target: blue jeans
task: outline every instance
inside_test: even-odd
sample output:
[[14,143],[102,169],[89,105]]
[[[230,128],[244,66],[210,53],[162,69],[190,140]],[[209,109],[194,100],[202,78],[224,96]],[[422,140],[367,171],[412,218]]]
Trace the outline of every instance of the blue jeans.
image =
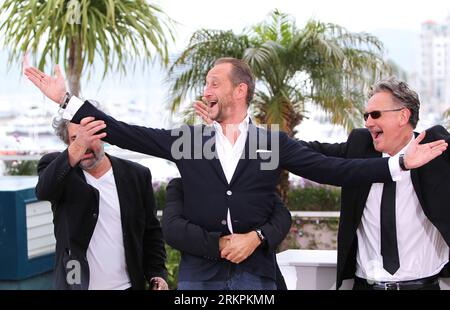
[[255,275],[245,271],[238,265],[231,265],[226,279],[212,279],[205,281],[180,281],[178,284],[178,290],[276,290],[276,285],[275,281],[269,278]]

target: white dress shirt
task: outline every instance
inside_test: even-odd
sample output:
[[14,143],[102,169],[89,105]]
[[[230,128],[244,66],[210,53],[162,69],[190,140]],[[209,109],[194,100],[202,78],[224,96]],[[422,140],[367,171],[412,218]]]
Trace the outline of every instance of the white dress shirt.
[[[393,276],[383,268],[381,252],[380,209],[383,187],[383,183],[374,183],[371,187],[357,232],[358,241],[356,275],[361,278],[377,281],[404,281],[423,278],[438,274],[449,260],[449,248],[442,236],[436,228],[425,215],[415,192],[409,171],[407,176],[396,182],[396,228],[400,267]],[[406,146],[397,154],[405,154]],[[383,154],[383,157],[388,157],[388,154]],[[414,141],[414,135],[410,142]]]
[[[239,135],[237,139],[233,145],[223,133],[222,126],[218,122],[214,121],[212,125],[214,128],[216,133],[215,136],[216,141],[215,142],[216,151],[228,184],[230,183],[235,171],[239,161],[243,153],[246,141],[248,129],[249,121],[249,116],[247,115],[243,121],[238,125]],[[231,218],[231,213],[228,208],[227,215],[227,225],[230,233],[233,233],[233,230]]]

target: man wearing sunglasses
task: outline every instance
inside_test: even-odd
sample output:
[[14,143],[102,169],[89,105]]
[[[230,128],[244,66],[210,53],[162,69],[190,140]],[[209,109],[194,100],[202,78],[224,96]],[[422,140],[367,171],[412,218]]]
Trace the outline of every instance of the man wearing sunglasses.
[[[443,154],[424,166],[410,171],[410,176],[396,182],[367,185],[342,187],[342,201],[338,241],[337,287],[341,286],[343,279],[355,278],[353,289],[439,289],[438,276],[445,276],[449,259],[450,231],[450,209],[448,205],[450,198],[450,155],[447,149]],[[304,144],[326,155],[347,158],[359,158],[386,157],[402,154],[417,134],[414,130],[419,119],[420,102],[417,93],[409,88],[407,84],[392,78],[375,83],[371,91],[364,115],[366,129],[356,129],[351,132],[346,143],[332,144],[313,142]],[[441,139],[449,140],[450,134],[441,126],[434,126],[426,131],[426,136],[423,143]]]

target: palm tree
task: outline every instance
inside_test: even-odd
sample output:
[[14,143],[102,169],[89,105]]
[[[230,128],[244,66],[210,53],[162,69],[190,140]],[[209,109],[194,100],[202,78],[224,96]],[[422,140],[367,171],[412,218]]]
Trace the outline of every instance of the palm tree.
[[450,109],[448,109],[448,110],[444,112],[444,120],[446,121],[445,125],[448,130],[450,130]]
[[0,27],[0,33],[4,33],[4,43],[10,50],[9,62],[20,59],[28,51],[40,55],[38,67],[42,70],[48,60],[58,63],[61,56],[63,57],[70,91],[78,96],[81,90],[80,79],[84,68],[93,64],[95,56],[99,55],[103,63],[103,78],[112,68],[125,74],[130,63],[135,67],[136,62],[140,57],[146,66],[156,53],[164,65],[168,63],[167,43],[173,39],[172,28],[172,20],[166,16],[160,8],[143,0],[98,0],[94,1],[82,0],[5,0],[0,10],[5,21]]
[[[382,58],[383,46],[377,38],[366,33],[352,33],[337,25],[311,20],[302,28],[297,27],[294,20],[288,15],[274,10],[266,20],[238,34],[228,31],[202,29],[193,34],[188,46],[174,62],[169,69],[169,82],[171,82],[171,107],[174,112],[186,98],[200,94],[204,83],[204,78],[216,59],[220,57],[233,57],[245,60],[253,70],[257,81],[257,87],[252,104],[253,117],[261,124],[279,124],[280,129],[287,132],[293,138],[296,133],[295,127],[300,124],[306,113],[304,104],[312,103],[324,110],[332,123],[343,125],[346,129],[350,129],[362,123],[361,112],[365,102],[365,95],[369,86],[390,67]],[[282,177],[279,188],[283,199],[287,201],[288,175],[285,171]]]

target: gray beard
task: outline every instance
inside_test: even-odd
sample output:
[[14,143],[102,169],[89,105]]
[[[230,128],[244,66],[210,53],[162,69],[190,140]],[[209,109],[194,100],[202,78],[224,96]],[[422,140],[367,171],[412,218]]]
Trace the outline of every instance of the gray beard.
[[85,165],[81,162],[79,163],[79,167],[84,170],[87,171],[93,169],[99,165],[105,154],[103,150],[97,154],[94,153],[94,159],[95,159],[91,164],[87,165]]

